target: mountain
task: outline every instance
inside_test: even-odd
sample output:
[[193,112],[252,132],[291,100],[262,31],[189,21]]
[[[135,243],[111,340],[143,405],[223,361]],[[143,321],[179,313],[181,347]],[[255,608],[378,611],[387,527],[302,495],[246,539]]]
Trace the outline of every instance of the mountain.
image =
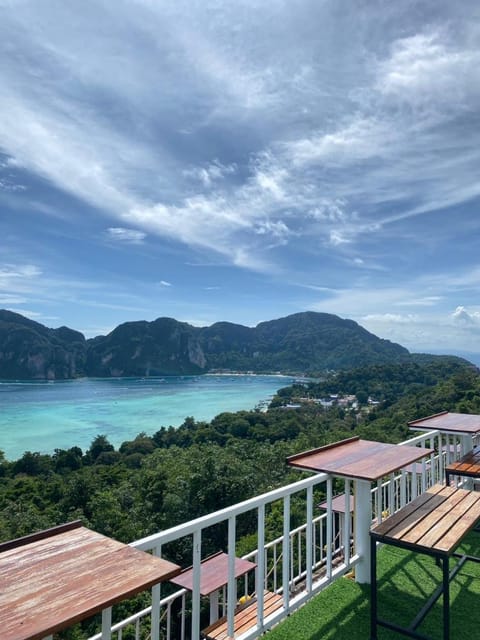
[[83,334],[66,327],[61,327],[57,329],[50,329],[41,324],[28,319],[19,314],[4,310],[0,310],[0,379],[34,379],[49,380],[74,378],[85,374],[85,367],[87,348],[87,343]]
[[99,337],[89,342],[87,361],[87,370],[89,375],[102,377],[121,376],[187,375],[205,372],[207,366],[204,354],[199,344],[196,327],[170,318],[159,318],[152,322],[140,321],[121,324],[105,337]]
[[408,361],[412,357],[404,347],[375,336],[353,321],[343,319],[331,314],[307,312],[261,323],[253,328],[226,322],[219,322],[207,327],[197,327],[169,318],[159,318],[152,322],[142,321],[122,323],[106,336],[99,336],[87,341],[81,333],[67,328],[50,329],[13,312],[0,311],[0,379],[67,379],[82,375],[107,377],[126,376],[183,375],[205,373],[212,370],[229,370],[263,372],[276,371],[305,373],[341,369],[364,365]]

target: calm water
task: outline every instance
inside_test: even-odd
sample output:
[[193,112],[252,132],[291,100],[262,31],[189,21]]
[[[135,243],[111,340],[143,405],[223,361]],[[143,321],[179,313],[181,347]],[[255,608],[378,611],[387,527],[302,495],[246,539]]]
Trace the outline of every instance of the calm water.
[[291,383],[293,378],[279,376],[219,375],[199,376],[154,378],[90,379],[55,382],[0,382],[0,448],[9,460],[16,460],[27,450],[50,454],[54,449],[76,446],[87,449],[96,435],[103,433],[116,448],[126,440],[130,440],[143,431],[152,436],[161,426],[179,426],[188,415],[198,420],[210,420],[220,412],[254,408],[258,403],[271,397],[278,389]]

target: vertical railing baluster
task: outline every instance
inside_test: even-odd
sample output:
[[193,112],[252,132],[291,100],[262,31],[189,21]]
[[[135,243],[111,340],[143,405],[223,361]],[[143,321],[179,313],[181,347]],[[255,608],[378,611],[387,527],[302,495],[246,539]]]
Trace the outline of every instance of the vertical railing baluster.
[[332,558],[333,526],[333,520],[332,501],[333,497],[332,478],[330,475],[327,480],[327,540],[327,578],[330,579],[332,574]]
[[112,613],[112,608],[108,607],[102,611],[102,625],[101,640],[111,640]]
[[290,576],[291,574],[293,580],[293,573],[290,574],[289,570],[290,544],[290,495],[285,495],[283,501],[283,539],[282,558],[283,556],[282,571],[283,599],[283,605],[287,613],[289,610],[290,584]]
[[186,610],[186,593],[183,593],[181,599],[182,603],[181,620],[181,628],[180,630],[181,640],[185,640],[185,636],[186,618],[185,614]]
[[[233,638],[234,636],[234,619],[237,597],[236,591],[235,570],[236,535],[236,519],[234,515],[228,518],[228,575],[227,598],[227,619],[228,637]],[[258,546],[260,553],[264,550]]]
[[[257,527],[258,531],[258,541],[257,545],[258,551],[257,580],[256,590],[257,594],[257,623],[259,631],[263,628],[264,604],[264,591],[265,559],[264,555],[265,539],[265,504],[261,504],[258,508],[258,523]],[[230,637],[234,637],[232,633]]]
[[382,521],[383,501],[383,497],[382,484],[381,479],[377,479],[377,491],[376,495],[377,499],[376,501],[377,517],[377,523],[381,523]]
[[306,512],[306,551],[305,555],[306,559],[306,587],[308,592],[311,592],[312,588],[312,560],[313,556],[312,551],[312,531],[313,509],[313,487],[309,486],[307,489]]
[[200,637],[200,592],[201,548],[201,529],[196,529],[193,533],[193,557],[192,596],[192,632],[191,634],[192,640]]
[[395,483],[395,474],[391,472],[390,477],[390,481],[388,487],[388,495],[389,493],[388,502],[388,514],[391,515],[395,512],[395,499],[394,495]]
[[[151,640],[160,640],[160,611],[161,589],[160,584],[152,586],[152,600],[151,623]],[[156,545],[152,550],[152,554],[157,557],[161,557],[161,545]]]
[[344,546],[344,556],[345,564],[348,566],[350,562],[350,548],[351,526],[351,522],[352,518],[350,509],[350,505],[351,485],[350,479],[345,479],[345,503],[344,540],[343,542]]
[[171,636],[171,602],[168,602],[167,607],[167,615],[166,636],[166,640],[170,640]]

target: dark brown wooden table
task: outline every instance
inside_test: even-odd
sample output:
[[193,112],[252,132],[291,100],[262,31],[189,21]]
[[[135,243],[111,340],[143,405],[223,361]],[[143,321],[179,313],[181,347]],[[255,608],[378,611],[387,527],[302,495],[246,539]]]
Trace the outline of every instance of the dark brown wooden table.
[[171,578],[180,571],[180,567],[172,563],[109,538],[82,526],[81,522],[73,522],[12,541],[0,544],[0,637],[4,640],[39,640],[68,627],[142,591]]
[[[454,553],[467,533],[472,530],[480,518],[480,493],[436,484],[402,509],[371,530],[370,534],[371,544],[371,640],[377,640],[377,626],[382,626],[413,638],[425,639],[425,635],[419,634],[416,630],[439,597],[443,594],[443,639],[448,640],[450,636],[450,607],[449,584],[467,560],[480,562],[480,558]],[[432,556],[442,567],[442,582],[429,599],[416,617],[408,627],[403,627],[378,617],[377,560],[377,543],[387,544]],[[450,570],[449,559],[452,555],[460,559],[453,570]]]
[[364,480],[372,482],[387,476],[428,455],[434,453],[433,449],[403,445],[399,445],[359,439],[357,436],[349,439],[330,444],[325,446],[288,457],[286,462],[293,467],[354,479]]
[[[202,561],[200,565],[200,595],[205,596],[210,596],[210,622],[213,623],[218,617],[218,591],[228,584],[228,554],[222,552],[218,552]],[[191,591],[193,590],[193,567],[189,567],[171,579],[172,583]],[[235,558],[235,570],[234,577],[238,578],[256,568],[256,564],[250,561],[239,558]]]
[[474,435],[480,433],[480,415],[474,414],[464,414],[444,411],[436,414],[408,422],[408,426],[413,430],[424,431],[437,430],[451,434],[462,435]]

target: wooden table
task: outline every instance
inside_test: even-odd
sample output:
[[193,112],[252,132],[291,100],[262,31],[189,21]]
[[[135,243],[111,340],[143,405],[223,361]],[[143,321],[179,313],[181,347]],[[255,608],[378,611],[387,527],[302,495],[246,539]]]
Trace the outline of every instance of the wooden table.
[[480,433],[480,415],[474,414],[464,414],[444,411],[436,414],[408,422],[408,426],[413,430],[424,431],[437,430],[456,435],[475,435]]
[[180,571],[180,567],[172,563],[121,543],[86,528],[78,521],[57,527],[15,540],[0,544],[0,632],[2,640],[38,640],[66,628],[154,585],[169,579]]
[[[414,638],[426,638],[416,630],[438,598],[443,594],[443,639],[448,640],[450,636],[450,616],[449,583],[468,559],[480,563],[480,558],[453,553],[464,537],[472,529],[480,518],[480,493],[448,487],[437,484],[370,531],[371,546],[371,640],[377,640],[377,625],[381,626]],[[387,544],[432,556],[442,565],[442,582],[413,621],[408,627],[403,627],[378,617],[376,564],[377,542]],[[450,572],[449,559],[452,555],[460,559],[454,569]]]
[[460,436],[462,444],[462,451],[464,455],[473,449],[473,437],[480,433],[480,415],[474,414],[464,414],[444,411],[430,416],[408,422],[408,426],[411,430],[418,431],[428,431],[437,430],[447,435]]
[[449,464],[445,466],[446,484],[450,485],[451,476],[462,476],[480,479],[480,446],[475,448],[462,457],[460,460]]
[[287,458],[288,464],[297,468],[330,474],[355,480],[355,547],[361,558],[356,567],[356,581],[366,583],[370,582],[370,557],[369,534],[371,523],[371,483],[413,463],[428,455],[435,453],[433,449],[363,440],[355,437],[291,456]]
[[[213,623],[218,617],[218,591],[228,583],[228,554],[223,552],[219,552],[202,561],[200,567],[200,595],[205,596],[210,596],[210,622]],[[193,567],[189,567],[170,580],[172,583],[192,591],[193,589]],[[247,560],[235,557],[234,577],[237,578],[256,568],[256,564]]]
[[338,476],[369,481],[375,481],[411,464],[434,452],[432,449],[364,440],[353,437],[348,439],[334,443],[302,453],[293,455],[287,458],[288,464],[301,469],[327,473]]

